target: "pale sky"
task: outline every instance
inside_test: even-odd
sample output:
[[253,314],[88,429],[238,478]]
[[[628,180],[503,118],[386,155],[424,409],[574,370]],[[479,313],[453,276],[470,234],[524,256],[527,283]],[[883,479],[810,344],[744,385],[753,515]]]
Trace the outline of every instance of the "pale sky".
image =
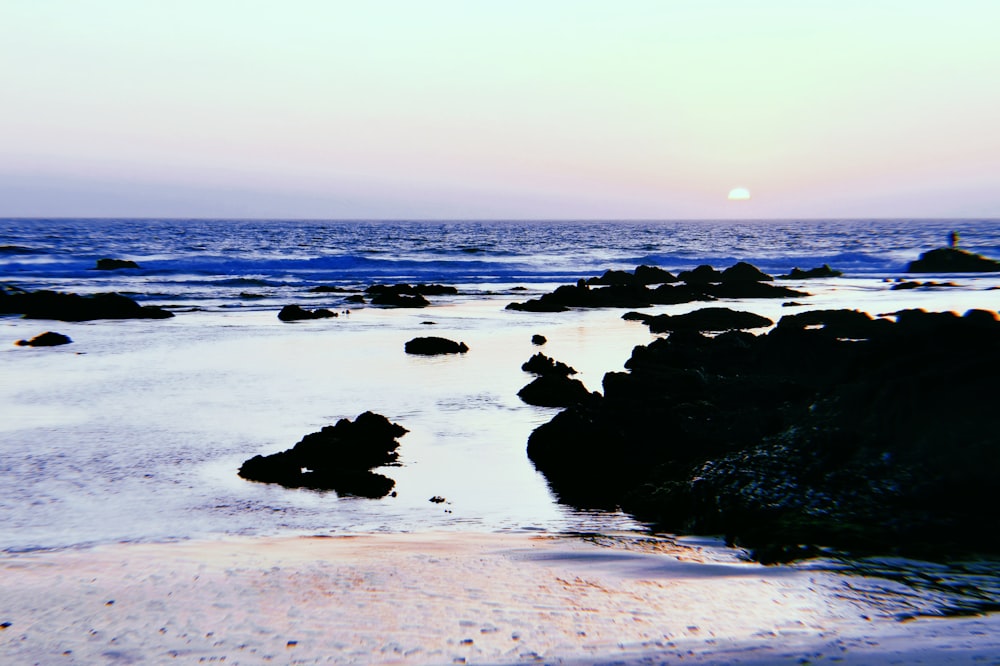
[[[1000,217],[1000,0],[549,0],[0,0],[0,215],[89,217],[538,218]],[[750,190],[750,200],[729,201],[726,194],[738,186]]]

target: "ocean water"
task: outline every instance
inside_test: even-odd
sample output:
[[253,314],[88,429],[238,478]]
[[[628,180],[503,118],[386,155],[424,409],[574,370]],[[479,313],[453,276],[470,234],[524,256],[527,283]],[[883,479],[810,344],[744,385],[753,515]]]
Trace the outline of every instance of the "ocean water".
[[[999,276],[944,276],[959,285],[953,289],[891,291],[884,279],[897,277],[920,252],[943,245],[950,231],[958,230],[965,248],[1000,258],[1000,220],[701,222],[379,222],[0,219],[0,282],[28,289],[46,288],[81,293],[116,291],[175,311],[174,319],[66,323],[0,318],[0,551],[75,547],[120,541],[158,541],[220,536],[438,530],[593,532],[644,531],[626,515],[578,510],[559,504],[524,453],[528,434],[555,411],[523,404],[515,393],[532,378],[519,368],[536,350],[574,366],[589,389],[600,391],[603,373],[621,370],[633,347],[654,339],[642,324],[622,321],[620,310],[606,309],[549,314],[505,311],[505,305],[579,278],[648,263],[676,271],[707,263],[721,268],[742,259],[773,273],[828,264],[845,272],[844,278],[809,282],[810,305],[887,312],[903,307],[937,309],[1000,308]],[[235,475],[243,459],[289,448],[308,432],[368,410],[384,414],[411,431],[401,439],[401,466],[380,470],[397,481],[397,497],[367,500],[248,482]],[[354,288],[397,281],[457,285],[459,296],[431,297],[432,307],[414,310],[345,305],[342,294],[309,293],[318,284]],[[416,358],[402,353],[406,339],[433,334],[464,341],[472,349],[460,357]],[[289,303],[338,309],[338,318],[289,324],[277,320],[277,310]],[[68,334],[73,345],[32,350],[10,344],[47,330]],[[134,259],[139,270],[95,271],[97,258]],[[781,316],[781,302],[737,302],[738,306],[774,318]],[[536,332],[549,338],[544,348],[531,345]],[[673,312],[693,305],[658,308]]]

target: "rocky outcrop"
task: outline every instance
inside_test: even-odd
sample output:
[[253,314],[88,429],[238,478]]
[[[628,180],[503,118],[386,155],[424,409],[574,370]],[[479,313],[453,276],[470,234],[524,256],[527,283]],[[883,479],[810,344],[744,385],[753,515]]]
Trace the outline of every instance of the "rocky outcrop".
[[337,494],[374,498],[386,497],[394,486],[394,480],[376,473],[372,469],[398,464],[397,439],[409,431],[379,414],[364,412],[353,421],[342,419],[333,425],[307,435],[290,449],[266,456],[258,455],[244,462],[238,473],[242,478],[265,483],[276,483],[289,488],[307,488],[317,490],[334,490]]
[[799,269],[798,267],[794,267],[788,274],[777,276],[781,279],[814,279],[839,277],[843,275],[841,271],[832,269],[827,263],[821,266],[806,270]]
[[281,311],[277,315],[280,320],[286,322],[321,319],[337,317],[338,314],[327,309],[323,308],[312,310],[307,310],[296,304],[291,304],[283,307]]
[[783,298],[808,296],[806,293],[770,284],[772,278],[746,262],[741,262],[721,272],[706,264],[678,275],[683,284],[661,284],[654,288],[649,288],[639,280],[627,279],[628,273],[609,271],[599,278],[578,281],[577,285],[563,285],[549,293],[522,303],[510,303],[506,309],[531,312],[559,312],[574,308],[590,308],[603,307],[634,308],[715,300],[719,298]]
[[764,328],[775,324],[772,320],[753,313],[721,307],[709,307],[699,309],[685,314],[673,315],[642,316],[637,313],[627,313],[628,318],[642,320],[649,328],[651,333],[660,333],[676,331],[690,331],[715,332]]
[[593,396],[579,380],[571,379],[570,375],[577,374],[576,370],[568,365],[548,357],[539,352],[522,365],[522,370],[533,374],[537,377],[518,392],[518,396],[526,403],[538,406],[551,407],[565,407],[589,400]]
[[97,260],[95,270],[107,270],[130,269],[139,269],[140,267],[136,262],[129,260],[124,260],[112,258],[102,258]]
[[456,354],[465,354],[470,348],[463,342],[456,342],[445,338],[433,336],[419,337],[412,339],[405,343],[404,349],[407,354],[418,355],[433,355]]
[[69,344],[73,341],[67,336],[60,333],[48,331],[28,339],[19,340],[14,343],[18,346],[47,347]]
[[1000,272],[1000,262],[962,249],[947,247],[932,250],[922,253],[919,259],[911,262],[907,268],[907,272],[914,273],[946,273],[969,272]]
[[1000,374],[1000,326],[995,313],[975,309],[963,315],[906,310],[877,318],[860,311],[830,310],[787,315],[766,336],[731,330],[711,338],[692,331],[679,331],[634,350],[625,371],[606,374],[602,393],[568,407],[530,434],[527,453],[562,502],[589,508],[620,507],[666,531],[725,534],[730,542],[751,548],[760,560],[772,561],[816,551],[800,545],[840,548],[855,552],[929,555],[987,550],[1000,553],[1000,517],[992,509],[993,475],[1000,466],[1000,416],[993,405],[996,379]]
[[47,290],[28,291],[8,286],[0,290],[0,314],[20,314],[27,319],[46,319],[64,321],[85,321],[103,319],[163,319],[173,317],[173,313],[155,306],[141,306],[135,301],[123,295],[112,293],[102,293],[86,296],[70,293],[55,292]]
[[437,284],[422,284],[412,285],[401,283],[393,285],[378,284],[369,286],[364,292],[370,297],[370,304],[389,307],[408,308],[419,308],[426,307],[431,304],[424,296],[455,295],[459,292],[456,287]]

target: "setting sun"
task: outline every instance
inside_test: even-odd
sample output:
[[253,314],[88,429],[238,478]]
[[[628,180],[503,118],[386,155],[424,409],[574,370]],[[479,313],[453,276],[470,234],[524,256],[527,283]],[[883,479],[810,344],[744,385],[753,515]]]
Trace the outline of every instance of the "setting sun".
[[735,201],[749,200],[752,197],[748,189],[742,187],[738,187],[731,190],[728,195],[728,199]]

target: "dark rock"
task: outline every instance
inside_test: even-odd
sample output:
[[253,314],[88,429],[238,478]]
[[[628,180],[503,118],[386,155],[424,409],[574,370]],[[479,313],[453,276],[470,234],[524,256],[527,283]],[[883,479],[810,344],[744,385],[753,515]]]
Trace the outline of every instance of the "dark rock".
[[27,340],[18,340],[15,344],[19,346],[31,346],[35,347],[44,346],[57,346],[71,343],[72,341],[69,337],[63,334],[49,331],[45,332]]
[[124,260],[112,258],[102,258],[97,260],[95,270],[102,270],[135,269],[141,268],[136,262],[129,260]]
[[546,344],[547,340],[543,335],[538,334],[534,334],[531,339],[532,344],[538,346]]
[[457,342],[444,338],[431,336],[429,337],[417,337],[405,343],[405,351],[407,354],[422,355],[436,355],[462,353],[466,353],[469,349],[467,345],[463,342]]
[[279,484],[291,488],[308,488],[318,490],[334,490],[337,494],[374,498],[388,496],[394,485],[394,480],[370,471],[374,468],[397,464],[399,443],[395,440],[408,432],[405,428],[389,421],[386,417],[366,411],[357,417],[354,422],[345,419],[306,436],[291,449],[267,456],[258,455],[244,462],[239,471],[241,477],[254,481]]
[[327,285],[319,285],[309,289],[309,292],[314,293],[352,293],[357,291],[335,286]]
[[579,380],[571,379],[565,375],[555,373],[541,375],[520,390],[517,395],[526,403],[537,406],[552,407],[564,407],[585,402],[593,396]]
[[370,304],[382,306],[402,308],[422,308],[430,305],[426,298],[418,294],[410,295],[398,293],[387,292],[377,294],[370,299]]
[[314,310],[307,310],[296,304],[293,304],[284,306],[278,315],[279,320],[287,322],[309,320],[337,317],[337,314],[327,309],[322,308]]
[[717,283],[722,281],[722,274],[710,265],[701,265],[692,270],[682,271],[678,276],[679,280],[691,285],[705,285],[711,283]]
[[353,295],[347,296],[344,300],[349,303],[353,303],[364,304],[365,300],[364,296],[360,294]]
[[654,315],[650,315],[645,313],[631,311],[622,315],[622,319],[628,321],[639,321],[644,323],[652,319]]
[[720,307],[709,307],[678,315],[670,315],[664,314],[648,318],[644,321],[649,327],[651,333],[662,333],[672,331],[721,331],[750,329],[767,327],[775,324],[772,320],[753,313]]
[[0,293],[0,314],[21,314],[27,319],[47,319],[65,321],[85,321],[101,319],[161,319],[173,317],[173,313],[154,306],[141,306],[135,301],[125,296],[113,293],[103,293],[87,296],[43,290],[31,292],[13,287],[6,287]]
[[919,273],[994,272],[1000,271],[1000,262],[968,251],[955,248],[946,247],[932,250],[922,253],[919,259],[912,262],[908,265],[907,272]]
[[539,376],[548,376],[553,375],[565,377],[570,375],[577,374],[576,370],[564,363],[555,360],[546,356],[540,352],[535,354],[526,362],[521,367],[522,370]]
[[262,294],[247,292],[242,292],[239,294],[239,298],[247,300],[253,300],[262,299],[266,297]]
[[616,285],[620,286],[625,285],[633,285],[640,284],[634,274],[625,271],[615,270],[608,270],[599,277],[591,278],[587,280],[587,284],[592,285],[605,285],[607,286]]
[[[764,283],[772,279],[751,265],[741,262],[721,273],[707,264],[679,275],[686,282],[680,285],[660,284],[654,289],[647,288],[644,282],[622,271],[608,271],[602,276],[589,281],[581,280],[575,285],[562,285],[549,294],[521,303],[510,303],[506,309],[533,312],[559,312],[574,308],[617,307],[632,308],[715,300],[719,298],[782,298],[808,296],[806,293]],[[656,278],[674,277],[665,271]],[[606,283],[610,286],[590,288],[595,285]]]
[[806,270],[799,269],[798,267],[794,267],[788,274],[779,276],[780,279],[807,279],[828,278],[839,277],[843,275],[842,271],[831,269],[828,264],[823,264],[822,266]]
[[641,265],[636,267],[634,274],[637,281],[641,284],[646,285],[672,283],[677,282],[680,280],[670,272],[659,267],[645,265]]
[[429,499],[429,502],[434,503],[442,503],[446,502],[446,498],[436,495]]
[[733,282],[754,282],[771,281],[774,279],[769,275],[765,274],[756,267],[746,262],[739,262],[724,270],[721,275],[720,281],[724,283]]
[[994,407],[996,377],[1000,374],[1000,321],[995,313],[978,309],[962,315],[905,310],[878,319],[859,311],[829,310],[786,316],[765,336],[733,331],[710,337],[684,330],[634,349],[625,371],[605,375],[604,392],[570,405],[530,435],[527,453],[561,501],[585,508],[621,508],[665,531],[727,535],[728,542],[749,548],[763,561],[778,561],[810,555],[827,546],[855,552],[912,555],[1000,552],[1000,516],[993,509],[993,477],[1000,466],[1000,414]]

